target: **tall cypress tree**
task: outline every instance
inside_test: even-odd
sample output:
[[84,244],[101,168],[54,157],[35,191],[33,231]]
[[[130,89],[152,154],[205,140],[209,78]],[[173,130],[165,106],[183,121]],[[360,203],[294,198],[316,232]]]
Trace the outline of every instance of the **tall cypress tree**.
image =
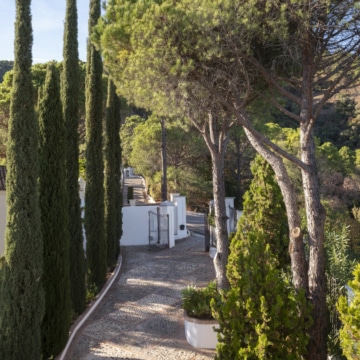
[[[86,179],[85,202],[85,225],[87,246],[86,250],[87,272],[88,286],[99,290],[105,282],[106,274],[107,257],[106,244],[104,233],[104,185],[102,149],[102,61],[100,52],[89,42],[88,46],[86,88]],[[91,33],[92,28],[100,17],[101,9],[99,0],[90,0],[89,33]]]
[[105,219],[105,231],[107,247],[107,265],[111,266],[115,264],[117,252],[116,254],[117,230],[116,223],[117,219],[116,212],[116,195],[115,191],[116,183],[115,168],[116,164],[115,149],[115,139],[117,127],[115,115],[115,87],[110,77],[108,79],[107,99],[106,108],[105,128],[104,167],[104,191]]
[[10,360],[41,359],[41,324],[44,312],[44,294],[41,280],[43,272],[43,246],[41,232],[39,204],[38,181],[39,168],[38,163],[38,128],[34,108],[34,101],[31,71],[32,57],[32,31],[30,7],[31,0],[16,0],[15,47],[14,75],[11,99],[7,149],[7,178],[6,182],[7,192],[7,222],[5,236],[5,250],[4,279],[1,290],[0,307],[0,358]]
[[122,208],[123,202],[121,184],[121,172],[122,156],[122,152],[120,138],[120,127],[121,123],[120,110],[120,98],[115,93],[114,103],[115,125],[115,140],[114,144],[115,177],[115,200],[116,222],[116,236],[115,253],[116,259],[120,253],[120,239],[122,235]]
[[70,240],[70,284],[72,309],[75,314],[80,314],[85,308],[86,291],[85,286],[85,265],[81,216],[80,201],[78,189],[79,167],[78,129],[79,109],[79,80],[77,26],[77,13],[76,0],[67,0],[66,17],[64,35],[63,62],[62,95],[64,119],[66,128],[66,175],[68,199],[68,212],[69,218],[68,225]]
[[44,251],[44,264],[43,285],[45,292],[45,314],[42,326],[43,355],[46,360],[52,355],[56,356],[66,344],[70,326],[70,290],[69,267],[69,242],[65,164],[65,131],[60,94],[59,75],[53,63],[48,64],[43,96],[40,102],[38,111],[39,115],[39,148],[40,174],[39,178],[41,223]]

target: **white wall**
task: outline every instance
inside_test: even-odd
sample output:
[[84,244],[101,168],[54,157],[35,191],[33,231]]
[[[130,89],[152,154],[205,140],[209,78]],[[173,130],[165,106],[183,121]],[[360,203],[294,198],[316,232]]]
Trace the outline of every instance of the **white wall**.
[[175,216],[174,227],[175,239],[181,239],[187,237],[186,216],[186,197],[184,196],[180,196],[177,194],[172,194],[171,198],[175,206],[174,207],[174,218]]
[[[165,215],[169,215],[169,247],[175,246],[175,240],[187,237],[186,224],[186,197],[175,197],[173,202],[167,201],[160,204],[131,206],[125,206],[122,208],[123,220],[123,234],[120,242],[121,246],[142,245],[149,245],[149,211],[156,212],[158,207],[160,210],[160,214]],[[184,224],[185,224],[185,229],[176,233],[175,227]]]
[[5,237],[6,219],[6,192],[4,191],[0,191],[0,256],[4,254],[5,252]]
[[140,245],[149,245],[149,211],[151,210],[156,212],[157,206],[153,206],[149,205],[147,206],[125,206],[122,208],[123,234],[120,242],[121,246]]

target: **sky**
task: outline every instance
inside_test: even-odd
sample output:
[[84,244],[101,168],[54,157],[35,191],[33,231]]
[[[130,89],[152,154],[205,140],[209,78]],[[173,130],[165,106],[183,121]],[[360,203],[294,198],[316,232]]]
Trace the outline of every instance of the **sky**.
[[[64,23],[66,4],[66,0],[31,0],[31,6],[33,33],[33,46],[32,50],[33,60],[33,64],[38,63],[42,63],[53,60],[62,61]],[[1,16],[0,23],[0,60],[14,60],[14,33],[15,11],[15,0],[0,0],[0,12]],[[77,0],[78,16],[78,31],[79,53],[79,58],[84,61],[86,60],[86,42],[88,35],[88,26],[89,0]]]

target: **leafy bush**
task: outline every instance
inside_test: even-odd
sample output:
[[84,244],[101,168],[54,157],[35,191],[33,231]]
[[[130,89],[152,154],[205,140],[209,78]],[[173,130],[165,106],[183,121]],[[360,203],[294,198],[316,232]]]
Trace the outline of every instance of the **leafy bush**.
[[288,240],[288,229],[284,205],[279,188],[276,183],[271,168],[261,157],[257,156],[252,166],[254,177],[249,190],[244,197],[243,213],[238,224],[237,233],[231,241],[229,261],[227,267],[227,275],[230,285],[230,289],[221,293],[221,298],[215,299],[211,301],[214,316],[220,323],[216,360],[262,359],[301,359],[306,352],[308,340],[307,330],[311,324],[311,310],[308,305],[304,293],[295,291],[286,273],[289,267]]
[[213,319],[212,312],[210,305],[211,299],[219,297],[216,286],[216,282],[212,281],[204,288],[197,288],[194,286],[189,286],[182,291],[182,305],[188,316],[200,319]]
[[229,258],[228,273],[231,289],[223,293],[220,301],[213,300],[211,304],[215,318],[219,321],[220,326],[218,340],[216,360],[263,359],[301,359],[306,352],[308,340],[307,330],[311,324],[310,308],[308,307],[304,293],[295,291],[290,282],[278,267],[278,263],[264,237],[262,233],[254,231],[247,233],[245,238],[239,238],[239,231],[231,244],[231,253]]
[[353,273],[354,279],[348,283],[354,293],[353,297],[349,299],[345,296],[341,296],[337,305],[340,315],[341,320],[343,325],[340,331],[340,340],[343,353],[347,359],[356,360],[360,359],[360,264],[358,264]]
[[351,274],[355,264],[350,255],[350,251],[349,228],[344,226],[340,230],[334,231],[326,231],[325,236],[325,247],[327,258],[326,266],[327,286],[327,301],[330,317],[330,332],[328,338],[328,353],[338,358],[341,358],[341,352],[339,336],[339,331],[341,324],[336,306],[338,300],[340,295],[344,295],[347,282],[351,279]]

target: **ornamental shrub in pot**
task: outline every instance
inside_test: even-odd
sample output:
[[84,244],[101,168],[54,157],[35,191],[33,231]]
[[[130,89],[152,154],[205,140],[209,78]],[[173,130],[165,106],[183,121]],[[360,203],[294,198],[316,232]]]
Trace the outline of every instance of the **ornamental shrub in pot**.
[[211,281],[205,288],[197,288],[194,286],[188,286],[182,293],[182,304],[184,311],[184,316],[185,332],[186,338],[189,344],[197,348],[210,348],[215,349],[217,342],[217,335],[214,329],[218,327],[218,322],[213,317],[210,305],[211,300],[219,298],[219,294],[217,290],[215,281]]

